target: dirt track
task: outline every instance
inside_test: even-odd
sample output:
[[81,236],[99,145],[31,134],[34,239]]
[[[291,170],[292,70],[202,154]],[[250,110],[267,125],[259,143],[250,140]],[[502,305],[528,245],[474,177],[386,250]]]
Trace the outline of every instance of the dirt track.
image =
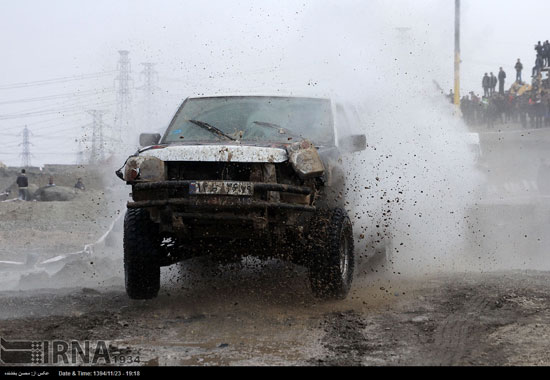
[[[550,335],[550,286],[547,272],[511,272],[458,275],[442,275],[409,280],[381,278],[358,281],[350,297],[342,302],[318,303],[310,294],[303,272],[297,268],[273,262],[259,268],[226,268],[224,274],[201,274],[202,280],[180,283],[166,279],[164,290],[159,298],[151,301],[130,301],[121,286],[94,289],[80,288],[1,293],[0,335],[6,339],[106,341],[129,357],[139,356],[140,364],[160,365],[550,365],[548,342]],[[176,277],[168,271],[165,277]]]
[[[91,256],[82,256],[54,269],[1,270],[0,313],[0,337],[9,340],[108,341],[110,354],[139,359],[139,365],[491,365],[549,365],[550,311],[550,273],[541,271],[513,271],[408,275],[378,272],[357,278],[351,293],[345,301],[319,302],[310,294],[305,269],[276,261],[264,263],[247,258],[239,265],[219,266],[198,259],[163,269],[161,295],[152,301],[132,301],[126,296],[123,283],[121,250],[119,238],[114,244],[98,247]],[[71,247],[58,245],[68,222],[63,220],[56,226],[50,212],[55,203],[40,204],[20,206],[33,209],[32,219],[3,218],[1,223],[3,235],[14,229],[24,234],[24,225],[30,226],[30,233],[13,242],[2,240],[3,260],[17,260],[27,241],[44,260],[52,257],[52,250],[41,251],[32,233],[35,227],[48,229],[48,247],[74,249],[97,238],[107,224],[90,217],[87,227],[79,219],[81,234],[72,234]],[[68,209],[87,208],[87,212],[110,221],[113,215],[100,212],[105,203],[79,200],[85,204],[57,204]],[[1,204],[3,215],[12,215],[15,203]]]

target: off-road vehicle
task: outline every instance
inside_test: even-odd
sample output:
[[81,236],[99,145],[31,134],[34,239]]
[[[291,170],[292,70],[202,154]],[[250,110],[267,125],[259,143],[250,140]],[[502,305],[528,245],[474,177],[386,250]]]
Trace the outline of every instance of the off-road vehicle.
[[130,298],[145,299],[156,297],[160,286],[160,268],[192,257],[207,255],[220,260],[239,260],[244,256],[284,259],[307,267],[313,294],[323,298],[345,298],[352,283],[354,264],[354,241],[351,221],[344,207],[346,180],[341,164],[342,155],[365,149],[365,135],[342,135],[354,118],[343,106],[325,98],[266,96],[215,96],[187,98],[176,113],[164,134],[141,134],[139,152],[129,157],[117,175],[132,186],[132,201],[128,203],[124,224],[124,261],[126,290]]

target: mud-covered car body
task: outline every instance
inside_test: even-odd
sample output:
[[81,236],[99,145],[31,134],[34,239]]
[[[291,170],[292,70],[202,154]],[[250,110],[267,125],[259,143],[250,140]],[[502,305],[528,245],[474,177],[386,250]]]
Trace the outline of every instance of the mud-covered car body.
[[141,145],[147,145],[129,158],[117,174],[132,186],[132,201],[127,204],[128,210],[140,210],[153,232],[149,238],[163,243],[156,253],[159,265],[167,265],[195,256],[207,254],[217,258],[230,260],[245,255],[278,257],[305,265],[311,261],[316,233],[320,233],[319,217],[336,209],[346,218],[344,209],[346,180],[341,164],[342,155],[364,149],[366,144],[364,135],[342,135],[337,120],[350,120],[343,107],[328,99],[272,96],[218,96],[189,98],[183,102],[163,136],[146,134],[141,136]]

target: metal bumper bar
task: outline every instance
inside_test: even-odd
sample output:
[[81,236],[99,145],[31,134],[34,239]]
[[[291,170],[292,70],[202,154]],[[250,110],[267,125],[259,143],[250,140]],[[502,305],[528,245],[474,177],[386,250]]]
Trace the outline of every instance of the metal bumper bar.
[[194,209],[217,210],[225,210],[229,209],[233,210],[262,209],[275,209],[314,212],[317,209],[313,206],[286,203],[257,200],[251,198],[237,197],[232,196],[222,197],[217,196],[213,197],[181,198],[176,198],[161,200],[146,200],[126,203],[128,208],[140,208],[170,206],[187,206]]
[[[299,186],[287,184],[256,182],[250,182],[254,187],[254,191],[270,191],[292,193],[297,194],[308,195],[312,192],[310,188],[305,186]],[[168,181],[136,183],[133,185],[135,190],[150,190],[165,189],[188,188],[191,183],[199,181],[187,180],[175,180],[173,181]]]

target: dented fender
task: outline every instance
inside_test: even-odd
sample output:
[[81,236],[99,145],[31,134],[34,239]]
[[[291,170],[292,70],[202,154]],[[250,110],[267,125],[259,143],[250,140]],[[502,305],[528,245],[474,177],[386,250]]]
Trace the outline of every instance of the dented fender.
[[303,141],[290,145],[287,149],[289,157],[289,161],[296,172],[302,179],[307,179],[317,177],[323,175],[325,168],[317,150],[313,144],[307,140],[303,140]]

